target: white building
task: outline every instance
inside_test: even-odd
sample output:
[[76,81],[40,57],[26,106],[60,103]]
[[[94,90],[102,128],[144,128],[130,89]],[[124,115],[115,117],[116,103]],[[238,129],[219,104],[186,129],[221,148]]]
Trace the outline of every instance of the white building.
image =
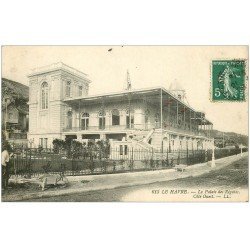
[[211,122],[205,118],[205,114],[195,110],[186,103],[184,101],[180,91],[169,90],[159,87],[135,90],[128,90],[119,92],[100,95],[88,95],[90,81],[87,75],[77,70],[62,63],[57,63],[52,65],[34,70],[29,76],[30,93],[29,104],[29,129],[28,140],[35,146],[41,145],[44,147],[51,147],[53,139],[57,138],[62,139],[69,138],[76,139],[80,141],[90,139],[111,139],[113,147],[121,148],[124,153],[128,147],[143,149],[153,149],[165,151],[170,151],[178,149],[201,149],[210,148],[212,144],[210,133],[213,126]]

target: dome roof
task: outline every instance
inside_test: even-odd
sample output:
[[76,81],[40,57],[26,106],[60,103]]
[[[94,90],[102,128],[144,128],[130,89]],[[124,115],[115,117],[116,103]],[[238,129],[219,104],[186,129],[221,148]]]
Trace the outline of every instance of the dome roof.
[[169,89],[170,90],[184,90],[183,86],[179,83],[177,79],[173,79],[175,80],[170,84]]

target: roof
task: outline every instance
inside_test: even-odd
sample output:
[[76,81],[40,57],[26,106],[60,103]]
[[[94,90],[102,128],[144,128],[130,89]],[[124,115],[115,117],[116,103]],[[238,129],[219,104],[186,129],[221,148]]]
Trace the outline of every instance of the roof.
[[13,101],[9,103],[8,106],[8,110],[12,109],[12,108],[16,109],[19,113],[27,115],[28,113],[29,115],[29,108],[28,104],[24,103],[20,104],[17,104]]
[[[76,105],[78,101],[81,101],[81,103],[87,103],[96,100],[104,98],[108,98],[116,100],[121,100],[122,97],[132,95],[141,95],[145,98],[147,95],[158,94],[162,91],[162,94],[165,95],[169,96],[176,101],[189,109],[199,114],[204,114],[204,112],[199,111],[195,110],[189,105],[183,101],[177,98],[174,94],[162,87],[153,87],[149,88],[137,89],[130,90],[126,90],[118,92],[113,92],[101,94],[85,96],[86,97],[76,97],[72,98],[70,97],[63,100],[71,104],[75,103]],[[205,119],[208,125],[209,124],[213,124],[207,119]]]
[[87,77],[88,77],[88,75],[79,70],[76,69],[61,62],[56,62],[58,63],[55,63],[45,66],[32,69],[31,68],[31,73],[27,76],[30,77],[38,75],[45,73],[52,72],[58,70],[62,70],[66,72],[70,73],[85,80],[88,84],[91,82]]
[[[11,100],[8,104],[9,107],[10,105],[17,109],[20,113],[27,115],[29,112],[28,104],[27,104],[29,97],[29,87],[18,82],[13,81],[5,78],[2,78],[2,98],[7,96],[12,99]],[[4,103],[2,100],[2,109],[4,104]]]
[[6,90],[11,93],[12,92],[16,94],[17,96],[28,100],[29,98],[29,87],[23,84],[6,78],[2,78],[2,94],[4,89],[8,89]]

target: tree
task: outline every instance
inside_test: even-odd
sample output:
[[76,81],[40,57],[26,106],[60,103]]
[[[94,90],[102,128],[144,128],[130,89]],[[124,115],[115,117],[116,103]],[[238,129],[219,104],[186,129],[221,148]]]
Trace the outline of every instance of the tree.
[[52,143],[53,145],[53,149],[54,153],[58,154],[58,153],[65,148],[65,141],[60,139],[54,139]]

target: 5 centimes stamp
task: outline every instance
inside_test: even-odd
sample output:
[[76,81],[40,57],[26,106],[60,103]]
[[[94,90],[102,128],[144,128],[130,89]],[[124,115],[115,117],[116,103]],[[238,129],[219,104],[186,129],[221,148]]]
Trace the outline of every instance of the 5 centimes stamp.
[[212,84],[211,89],[212,87],[211,95],[212,93],[212,101],[245,101],[245,74],[246,60],[213,60],[212,65],[211,78]]

